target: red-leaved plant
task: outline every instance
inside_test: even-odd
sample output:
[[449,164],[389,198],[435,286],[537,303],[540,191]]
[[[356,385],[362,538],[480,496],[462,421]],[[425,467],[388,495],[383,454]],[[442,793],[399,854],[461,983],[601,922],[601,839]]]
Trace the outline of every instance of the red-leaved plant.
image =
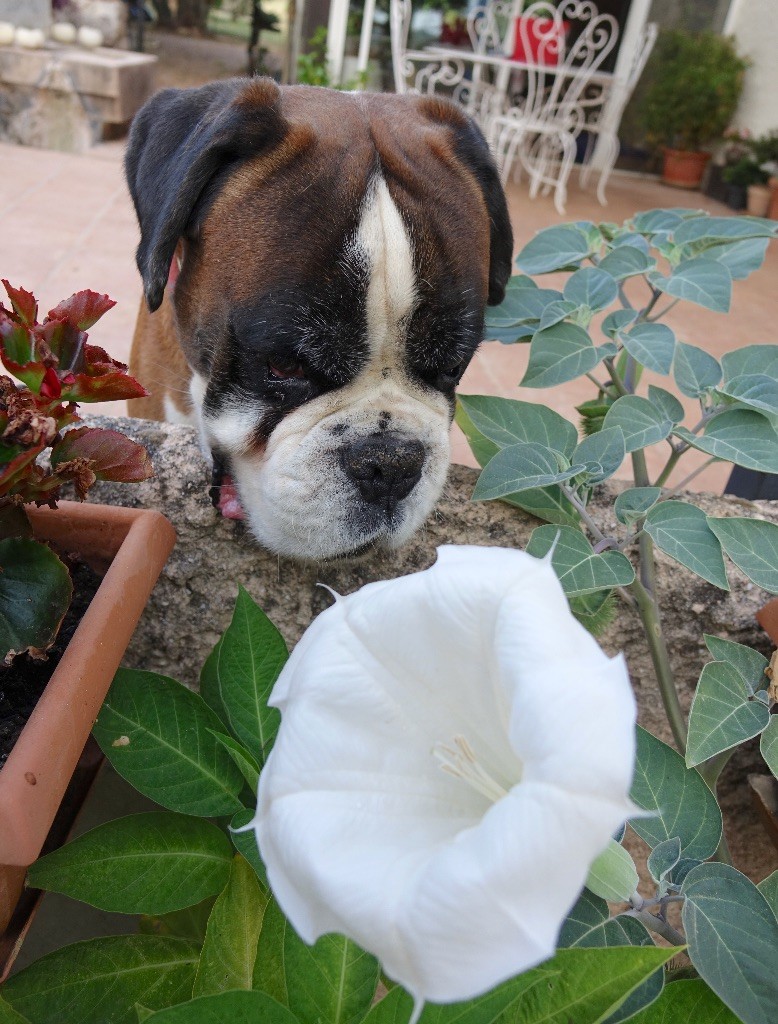
[[[42,658],[55,639],[72,595],[72,584],[67,567],[47,545],[32,539],[32,528],[23,506],[28,503],[55,507],[64,484],[73,484],[76,496],[82,501],[96,480],[139,482],[153,474],[146,449],[116,430],[81,426],[76,403],[137,398],[147,394],[141,385],[126,372],[127,366],[109,357],[103,349],[87,342],[87,330],[116,303],[107,296],[86,290],[74,294],[51,310],[41,324],[37,322],[38,306],[33,294],[3,281],[12,309],[0,304],[0,359],[12,377],[0,374],[0,658],[7,663],[23,651]],[[42,464],[41,455],[49,449],[49,464]]]

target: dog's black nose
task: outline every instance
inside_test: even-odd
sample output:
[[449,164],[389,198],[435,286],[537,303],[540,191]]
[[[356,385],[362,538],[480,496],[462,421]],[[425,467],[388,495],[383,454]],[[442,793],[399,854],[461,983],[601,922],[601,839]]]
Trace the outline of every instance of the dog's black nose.
[[356,441],[343,450],[340,457],[344,470],[357,487],[364,500],[370,503],[384,505],[386,513],[391,513],[399,502],[409,494],[420,479],[425,457],[425,449],[421,443],[397,433],[389,431],[368,435]]

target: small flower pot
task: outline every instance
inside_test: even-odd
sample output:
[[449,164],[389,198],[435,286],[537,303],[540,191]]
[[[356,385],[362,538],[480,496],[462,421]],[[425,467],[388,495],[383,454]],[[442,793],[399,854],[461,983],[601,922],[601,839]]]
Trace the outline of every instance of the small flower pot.
[[771,204],[771,190],[766,184],[754,184],[747,187],[747,211],[749,215],[759,217],[766,217]]
[[767,216],[771,219],[778,220],[778,176],[774,176],[769,179],[768,185],[771,193],[770,203]]
[[154,585],[175,542],[175,533],[169,521],[159,512],[63,501],[56,510],[45,508],[29,511],[36,537],[67,553],[76,553],[98,571],[106,572],[97,592],[0,773],[0,932],[6,927],[23,886],[24,869],[37,858],[91,730],[94,721]]
[[737,211],[745,209],[747,201],[747,191],[745,186],[733,184],[728,184],[726,190],[726,203],[732,209]]
[[665,148],[663,166],[662,181],[672,186],[691,190],[699,188],[707,164],[710,159],[710,154],[701,152],[694,152]]

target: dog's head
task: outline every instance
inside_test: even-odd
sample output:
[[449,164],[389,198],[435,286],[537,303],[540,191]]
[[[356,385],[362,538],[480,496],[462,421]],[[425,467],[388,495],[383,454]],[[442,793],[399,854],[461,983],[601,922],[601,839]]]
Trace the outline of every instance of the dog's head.
[[131,133],[125,166],[142,233],[137,258],[151,310],[160,306],[174,253],[181,266],[173,297],[178,337],[193,373],[192,395],[205,443],[233,477],[252,533],[269,549],[297,557],[331,558],[381,543],[394,548],[409,538],[430,513],[446,478],[454,389],[482,338],[485,304],[501,302],[511,269],[512,235],[504,196],[482,134],[454,104],[421,97],[343,93],[304,86],[280,88],[265,78],[159,92],[138,114]]

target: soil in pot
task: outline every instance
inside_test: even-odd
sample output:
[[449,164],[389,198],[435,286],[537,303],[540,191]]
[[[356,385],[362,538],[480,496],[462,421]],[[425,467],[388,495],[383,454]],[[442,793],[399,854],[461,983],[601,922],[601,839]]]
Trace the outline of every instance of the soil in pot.
[[79,561],[69,564],[74,587],[72,601],[54,645],[49,649],[47,660],[32,659],[28,654],[16,657],[10,666],[0,668],[0,769],[2,767],[64,653],[66,648],[99,586],[102,578],[87,564]]

